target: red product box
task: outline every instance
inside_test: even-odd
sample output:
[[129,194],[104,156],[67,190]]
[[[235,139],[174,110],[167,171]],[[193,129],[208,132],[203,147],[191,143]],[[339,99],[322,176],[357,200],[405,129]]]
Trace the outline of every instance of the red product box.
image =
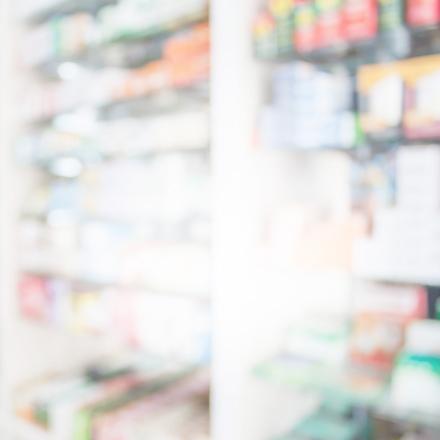
[[391,369],[395,359],[404,345],[407,326],[413,321],[427,316],[427,294],[425,289],[415,286],[386,285],[365,283],[358,287],[355,292],[353,332],[350,347],[351,360],[355,363],[385,370]]
[[347,0],[345,3],[343,15],[344,25],[344,33],[347,41],[354,42],[373,39],[378,34],[378,19],[379,7],[377,0]]
[[19,283],[19,305],[21,314],[27,318],[46,322],[50,320],[52,303],[50,290],[45,279],[34,276],[24,276]]
[[431,26],[436,25],[440,23],[440,0],[408,0],[407,5],[407,22],[409,26],[414,27],[420,27]]
[[316,42],[317,46],[322,48],[324,47],[335,46],[344,42],[345,41],[344,28],[344,23],[342,9],[342,2],[339,0],[319,0],[316,2],[317,10],[317,31]]
[[318,46],[318,35],[316,11],[314,3],[310,1],[305,1],[298,4],[295,9],[295,30],[293,34],[294,46],[295,51],[299,53],[304,53],[314,51]]

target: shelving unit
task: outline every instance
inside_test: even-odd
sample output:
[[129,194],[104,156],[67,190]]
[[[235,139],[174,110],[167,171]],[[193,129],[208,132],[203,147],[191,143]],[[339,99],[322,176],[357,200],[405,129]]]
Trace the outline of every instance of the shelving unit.
[[[303,433],[319,425],[321,415],[332,429],[340,421],[349,422],[335,439],[348,438],[375,418],[405,429],[438,430],[437,420],[422,411],[406,412],[387,399],[393,392],[388,375],[371,368],[373,379],[341,367],[342,342],[354,336],[334,324],[353,320],[353,294],[361,280],[385,297],[397,284],[400,296],[414,296],[413,284],[427,288],[427,299],[439,294],[440,274],[395,271],[380,264],[380,271],[353,265],[352,245],[372,232],[372,205],[387,205],[394,190],[377,191],[378,203],[369,204],[365,196],[353,203],[353,164],[363,167],[383,156],[400,154],[402,144],[421,150],[439,139],[406,139],[399,124],[396,137],[373,140],[363,128],[354,81],[362,65],[399,61],[440,51],[438,26],[409,30],[401,10],[398,29],[376,33],[362,42],[340,42],[333,47],[292,50],[289,20],[283,23],[288,32],[276,34],[282,50],[257,53],[250,32],[263,0],[211,1],[211,7],[193,11],[199,0],[192,0],[190,10],[153,25],[143,18],[130,29],[112,21],[102,13],[125,0],[39,0],[17,15],[13,0],[3,0],[0,19],[4,62],[0,66],[5,95],[0,105],[0,214],[0,244],[2,433],[6,440],[62,440],[17,417],[15,401],[17,386],[55,372],[83,371],[94,359],[110,359],[116,352],[124,358],[140,350],[153,362],[180,348],[187,363],[205,365],[210,353],[210,333],[205,328],[213,329],[212,389],[211,396],[212,437],[216,440],[260,440],[293,438],[295,425]],[[329,356],[330,367],[319,364],[304,374],[293,365],[292,353],[299,343],[292,335],[308,316],[317,333],[331,334],[323,344],[308,345],[308,354]],[[55,37],[43,27],[50,22],[62,36],[64,17],[75,16],[89,32],[34,53],[38,36]],[[288,127],[310,127],[301,137],[276,138],[285,126],[271,131],[261,111],[293,99],[285,113]],[[328,124],[315,124],[324,106],[330,118],[335,101],[346,118],[345,135],[330,143]],[[54,316],[49,297],[84,298],[72,309],[81,311],[71,323]],[[152,340],[149,331],[166,340],[168,327],[184,318],[196,335],[196,344],[185,344],[185,330],[173,328],[175,341]],[[306,78],[300,92],[310,93],[309,102],[326,97],[303,113],[292,88]],[[329,83],[340,86],[353,82],[347,102],[339,101],[341,95],[323,93]],[[15,64],[19,48],[32,32],[22,67]],[[276,90],[278,103],[269,90],[279,86],[273,72],[285,77],[285,85]],[[191,31],[198,44],[186,41],[168,46],[176,36],[191,39]],[[403,321],[423,317],[413,302],[413,311]],[[274,1],[272,7],[291,7],[291,1]],[[386,158],[369,173],[377,177],[377,168],[389,166]],[[311,70],[320,77],[319,87],[313,87]],[[166,392],[157,396],[159,402],[171,398]],[[169,186],[165,183],[170,176],[179,176]],[[365,185],[373,192],[378,189],[368,181]],[[114,325],[104,318],[120,317]],[[21,85],[41,85],[32,91]],[[55,130],[71,133],[53,137]],[[165,0],[150,1],[159,8]],[[209,124],[212,132],[198,131]],[[209,34],[213,48],[207,53]],[[206,263],[213,260],[212,274]],[[189,273],[204,275],[193,279]]]
[[[368,421],[377,418],[398,427],[405,433],[419,428],[430,438],[437,438],[439,428],[433,421],[438,407],[417,407],[415,395],[398,393],[410,382],[410,371],[405,369],[406,356],[419,353],[428,366],[440,353],[423,348],[420,334],[417,344],[413,328],[429,319],[435,336],[435,316],[425,308],[402,323],[400,342],[387,368],[383,363],[386,351],[374,329],[391,334],[386,322],[398,322],[398,304],[416,284],[425,288],[421,301],[432,302],[439,279],[433,264],[435,256],[425,252],[422,237],[416,234],[430,229],[429,215],[437,215],[440,200],[435,197],[436,186],[433,179],[408,200],[409,183],[425,182],[431,174],[425,171],[416,156],[431,155],[432,175],[440,172],[435,159],[439,135],[428,135],[421,129],[414,135],[416,114],[424,111],[412,100],[419,92],[417,74],[411,75],[413,65],[428,66],[438,53],[438,23],[428,27],[411,22],[417,4],[409,2],[347,2],[329,4],[306,2],[293,6],[287,2],[261,2],[254,30],[254,54],[266,72],[270,90],[257,125],[259,147],[289,161],[291,176],[280,166],[277,190],[284,184],[295,188],[278,213],[268,212],[269,230],[262,242],[270,253],[283,262],[287,272],[304,274],[291,284],[291,307],[301,308],[301,313],[288,316],[283,325],[292,327],[288,334],[280,332],[271,354],[254,371],[259,378],[294,390],[313,394],[319,401],[314,414],[297,424],[292,416],[292,427],[273,431],[267,438],[342,438],[331,434],[333,427],[323,428],[330,419],[342,428],[347,422],[356,422],[365,432],[343,438],[376,438]],[[394,86],[389,83],[373,95],[378,79],[368,82],[381,67],[390,76],[402,73],[402,86],[394,96],[387,95]],[[345,199],[325,195],[337,173],[336,162],[345,169]],[[383,378],[374,386],[365,379],[352,380],[346,366],[382,372]],[[399,120],[385,136],[378,128],[393,99],[397,102],[395,116],[400,110]],[[313,279],[333,271],[345,272],[346,280],[331,289]],[[428,216],[405,230],[402,219],[418,213]],[[337,307],[330,303],[334,288],[345,298]],[[406,174],[410,160],[403,156],[412,152],[415,165],[411,177]],[[350,41],[350,31],[369,34]],[[337,409],[341,399],[349,410],[339,413]],[[386,310],[386,300],[395,301],[396,307]],[[425,195],[433,200],[432,205],[422,202]],[[428,93],[435,94],[437,89],[432,83]],[[433,18],[425,9],[424,19]],[[352,17],[357,27],[349,28]],[[337,139],[327,144],[330,134]],[[368,21],[370,14],[376,14],[376,19]],[[393,25],[394,29],[385,29],[384,24]],[[412,233],[417,238],[410,244]],[[283,275],[279,270],[274,279]]]
[[[209,176],[210,144],[209,123],[209,2],[197,1],[176,4],[150,3],[151,12],[162,7],[160,20],[132,32],[108,31],[106,19],[123,0],[64,1],[16,4],[2,0],[3,42],[6,61],[2,66],[2,79],[13,88],[2,104],[2,172],[2,221],[2,253],[9,263],[2,266],[2,336],[1,377],[3,429],[0,436],[6,440],[54,439],[50,424],[47,431],[17,415],[36,403],[22,401],[22,393],[43,390],[51,385],[50,375],[65,374],[66,379],[102,360],[111,366],[116,355],[128,361],[137,353],[150,361],[171,358],[177,366],[197,365],[200,370],[209,368],[210,309],[209,262],[210,247]],[[175,394],[171,387],[151,399],[151,406],[157,413],[161,402],[206,394],[206,385],[178,385]],[[79,34],[88,23],[87,45],[76,43],[85,36]],[[176,413],[164,428],[170,430],[179,417]],[[10,187],[19,189],[11,204]],[[76,21],[74,26],[64,26],[65,19]],[[22,94],[21,108],[12,108]],[[206,419],[197,427],[201,436]],[[33,108],[28,118],[22,113]],[[115,81],[105,79],[114,73]],[[53,55],[40,57],[42,52]]]

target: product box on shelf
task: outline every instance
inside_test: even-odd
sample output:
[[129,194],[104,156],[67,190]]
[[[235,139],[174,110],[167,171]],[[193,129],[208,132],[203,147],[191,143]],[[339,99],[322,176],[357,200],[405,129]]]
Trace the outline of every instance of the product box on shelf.
[[429,294],[429,318],[435,320],[440,320],[440,288],[438,287],[430,287],[428,288]]
[[102,41],[107,43],[120,40],[126,40],[138,38],[143,38],[165,32],[174,30],[180,26],[202,19],[206,19],[208,14],[209,0],[182,0],[178,2],[170,0],[146,0],[142,1],[124,0],[102,9],[98,15],[98,20],[102,37]]
[[[123,406],[114,404],[105,408],[101,407],[98,411],[90,411],[90,432],[93,432],[93,438],[104,440],[110,438],[116,435],[123,440],[129,440],[133,438],[138,438],[135,435],[136,431],[146,429],[146,419],[150,419],[150,425],[154,423],[154,418],[160,416],[162,411],[167,411],[167,407],[172,411],[178,405],[184,408],[190,402],[194,403],[194,400],[206,396],[208,388],[208,382],[206,374],[196,374],[192,377],[186,377],[167,387],[162,391],[145,397],[141,396],[137,399],[126,403]],[[190,412],[187,416],[195,416],[194,412]],[[197,434],[193,432],[191,436],[188,440]],[[163,432],[164,428],[162,427],[159,432]],[[180,429],[185,429],[182,425]]]
[[317,18],[316,9],[314,2],[310,0],[305,0],[300,2],[295,6],[294,19],[293,45],[296,52],[303,53],[311,52],[318,47]]
[[403,115],[404,91],[404,80],[400,71],[398,64],[386,64],[382,65],[374,65],[361,67],[358,73],[358,82],[360,119],[362,127],[368,138],[380,141],[397,138],[400,133]]
[[440,146],[436,145],[426,146],[417,146],[401,147],[397,153],[396,158],[397,194],[397,206],[401,208],[406,208],[410,210],[431,210],[433,214],[440,213]]
[[401,413],[409,417],[420,414],[438,418],[440,415],[440,357],[438,356],[404,353],[399,358],[396,364],[392,380],[390,395],[390,404]]
[[192,27],[176,36],[169,37],[164,43],[163,54],[159,59],[153,60],[140,67],[133,69],[112,68],[96,71],[81,69],[79,74],[67,81],[45,83],[34,86],[24,94],[23,117],[30,122],[41,121],[55,117],[63,113],[74,111],[86,106],[101,107],[108,106],[117,102],[144,97],[159,92],[193,86],[208,81],[210,69],[210,58],[209,25],[201,24]]
[[383,141],[398,138],[403,134],[409,140],[432,140],[440,137],[440,109],[438,96],[440,92],[440,57],[436,55],[431,56],[419,57],[391,63],[362,66],[358,73],[358,89],[360,96],[360,110],[362,126],[367,136],[374,140]]
[[28,319],[40,321],[49,321],[51,317],[51,300],[52,302],[51,294],[46,281],[40,277],[30,276],[23,277],[19,285],[19,305],[21,314]]
[[[109,438],[109,432],[106,428],[110,425],[109,419],[114,421],[118,420],[118,424],[112,424],[112,433],[118,432],[120,436],[124,435],[124,430],[128,430],[126,426],[122,427],[122,420],[115,417],[121,414],[131,416],[129,421],[134,422],[133,416],[144,417],[148,415],[148,409],[154,406],[157,399],[162,400],[176,389],[185,385],[189,380],[191,382],[193,371],[185,371],[163,374],[153,380],[147,381],[140,385],[119,394],[112,398],[98,401],[90,405],[84,406],[80,410],[75,416],[75,426],[74,431],[77,437],[82,439],[103,438]],[[101,437],[98,433],[102,428],[107,435]],[[131,438],[127,436],[118,438]],[[169,402],[173,402],[172,397]],[[130,433],[126,431],[126,436]]]
[[[107,428],[111,425],[114,431],[127,436],[118,438],[134,439],[130,436],[139,426],[140,420],[153,413],[158,417],[171,408],[179,404],[183,406],[190,402],[199,401],[198,411],[206,413],[208,389],[207,373],[190,365],[156,359],[138,355],[124,355],[124,357],[104,360],[102,364],[93,365],[82,372],[52,376],[34,384],[20,387],[16,404],[17,415],[30,423],[36,424],[47,430],[48,434],[60,440],[75,438],[88,439],[95,438],[95,431],[104,430],[107,434],[106,439],[110,438]],[[115,424],[113,416],[118,416],[119,423]],[[124,421],[124,432],[118,430]],[[191,416],[195,417],[200,413],[191,412]]]
[[[436,356],[440,356],[440,321],[432,319],[413,321],[407,328],[406,337],[405,350],[409,352],[414,353]],[[430,296],[431,292],[427,294]]]
[[440,400],[439,396],[440,388],[440,322],[432,320],[420,320],[408,325],[404,350],[397,360],[392,377],[389,400],[389,404],[398,411],[409,416],[416,415],[434,418],[440,417]]
[[272,78],[272,102],[263,110],[261,126],[261,139],[263,146],[271,148],[309,149],[316,148],[349,148],[353,146],[355,135],[355,119],[352,109],[352,84],[350,78],[346,72],[335,73],[322,71],[307,63],[296,62],[279,67],[274,71]]
[[348,359],[349,333],[349,326],[348,322],[344,317],[334,316],[328,317],[317,315],[315,316],[309,316],[305,319],[296,323],[290,328],[287,334],[284,346],[285,353],[304,358],[331,367],[340,367],[345,365]]
[[387,285],[368,283],[360,283],[355,287],[354,298],[354,316],[353,331],[351,343],[351,357],[354,362],[385,369],[391,369],[395,358],[404,346],[406,329],[409,323],[416,319],[427,317],[427,293],[423,288],[409,286]]
[[294,27],[294,8],[295,2],[292,0],[271,0],[268,4],[268,9],[275,21],[275,33],[278,55],[288,54],[292,52],[292,35]]
[[275,58],[279,55],[278,42],[276,36],[276,25],[275,20],[268,10],[264,9],[257,14],[253,24],[253,36],[254,48],[256,56],[263,59],[268,59]]
[[379,5],[380,9],[379,20],[380,30],[384,32],[391,32],[400,29],[405,26],[405,2],[402,0],[379,0]]
[[355,43],[372,40],[378,34],[378,4],[377,0],[345,0],[343,13],[344,15],[344,31],[345,37],[348,42]]
[[438,224],[440,212],[440,149],[435,145],[399,147],[395,157],[396,189],[395,204],[383,205],[374,210],[372,217],[372,233],[370,237],[359,240],[355,245],[354,258],[354,267],[357,274],[385,280],[411,280],[429,285],[437,283],[440,278],[439,264],[440,256],[438,250],[440,243],[440,230]]
[[343,8],[343,0],[316,0],[317,26],[317,45],[319,48],[334,47],[345,43]]
[[375,279],[420,282],[428,285],[437,284],[439,279],[439,259],[438,246],[439,242],[438,231],[438,214],[434,216],[428,213],[422,213],[414,214],[407,210],[397,210],[382,210],[375,215],[373,221],[373,236],[364,238],[355,243],[354,254],[354,269],[357,275]]
[[[106,287],[91,283],[86,280],[68,281],[58,278],[29,275],[23,275],[19,287],[19,307],[23,318],[75,334],[102,336],[128,347],[146,350],[159,356],[200,361],[208,357],[210,345],[209,328],[210,313],[208,304],[201,299],[157,292],[152,289],[137,287]],[[159,340],[156,335],[163,335]]]
[[268,2],[258,12],[253,24],[253,35],[255,52],[258,57],[270,59],[280,56],[289,55],[293,52],[293,42],[292,38],[294,27],[294,2],[291,0],[276,0]]
[[96,22],[92,15],[87,13],[77,13],[72,15],[52,19],[48,22],[38,27],[27,34],[24,40],[22,57],[24,64],[32,67],[42,63],[48,62],[54,59],[60,59],[77,56],[84,52],[92,45],[97,43],[98,31]]
[[405,109],[404,126],[405,136],[410,139],[436,139],[440,137],[440,56],[434,55],[432,56],[416,58],[409,60],[403,62],[403,66],[406,83]]
[[352,165],[351,188],[352,206],[355,211],[360,211],[370,215],[378,209],[382,209],[394,205],[396,195],[395,168],[395,159],[392,153],[375,154],[371,159],[364,161],[353,161]]
[[436,26],[436,25],[440,24],[440,0],[408,0],[406,8],[406,18],[408,25],[415,28]]

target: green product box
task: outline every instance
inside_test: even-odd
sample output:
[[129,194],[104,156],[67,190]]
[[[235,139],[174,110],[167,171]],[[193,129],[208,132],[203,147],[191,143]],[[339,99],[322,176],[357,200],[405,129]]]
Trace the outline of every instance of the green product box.
[[379,22],[381,31],[392,31],[400,28],[404,26],[404,5],[403,0],[379,0],[380,11],[379,18]]

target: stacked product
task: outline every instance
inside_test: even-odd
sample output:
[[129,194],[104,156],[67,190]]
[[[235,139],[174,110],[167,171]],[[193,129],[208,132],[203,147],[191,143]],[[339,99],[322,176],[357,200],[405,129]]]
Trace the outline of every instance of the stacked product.
[[92,366],[84,372],[60,375],[31,386],[27,386],[20,390],[20,398],[16,404],[18,414],[30,422],[48,430],[53,438],[67,440],[115,439],[126,440],[137,440],[143,438],[178,438],[184,440],[204,440],[208,438],[208,377],[205,371],[199,371],[188,365],[149,360],[144,358],[134,358],[130,360],[108,359],[100,365]]
[[401,0],[386,1],[370,0],[341,0],[323,1],[303,0],[299,1],[285,0],[271,0],[266,2],[255,20],[254,29],[254,43],[257,56],[261,58],[271,59],[296,53],[303,55],[334,51],[348,53],[351,49],[360,47],[372,42],[379,37],[383,37],[384,43],[391,34],[396,34],[401,40],[401,46],[406,37],[401,33],[405,28],[414,29],[436,28],[440,23],[440,7],[437,0],[428,0],[424,1],[412,0],[405,2]]
[[360,98],[360,112],[362,127],[369,140],[389,141],[401,137],[411,141],[439,139],[440,135],[440,106],[437,97],[440,92],[439,80],[440,72],[440,58],[437,54],[390,63],[364,66],[360,70],[358,76],[358,87]]
[[80,56],[121,39],[140,39],[177,29],[182,26],[206,19],[208,12],[208,2],[204,0],[187,0],[178,2],[146,0],[122,0],[118,1],[102,0],[100,4],[95,2],[100,7],[97,14],[93,13],[94,6],[90,4],[91,12],[87,12],[87,2],[82,2],[86,11],[81,11],[81,5],[77,6],[78,12],[66,16],[57,14],[57,5],[47,5],[47,9],[42,6],[35,8],[28,6],[29,11],[24,15],[38,15],[38,11],[55,10],[54,16],[25,36],[23,47],[23,59],[24,63],[31,66],[55,60]]
[[[299,309],[305,319],[297,320],[278,356],[257,369],[258,374],[318,395],[319,404],[289,432],[278,439],[437,439],[440,433],[438,390],[440,377],[438,343],[439,294],[440,274],[438,220],[440,197],[440,148],[436,143],[440,139],[439,84],[440,61],[436,40],[440,23],[440,4],[438,0],[392,1],[360,0],[310,1],[273,0],[265,2],[255,20],[254,45],[257,58],[280,61],[271,71],[272,101],[264,110],[260,132],[263,146],[294,150],[359,147],[350,156],[332,153],[283,155],[287,162],[293,163],[287,191],[291,205],[270,224],[269,243],[275,248],[276,264],[294,275],[292,308]],[[325,281],[328,275],[340,276],[342,271],[353,287],[349,298],[335,315],[334,306],[340,299]],[[340,172],[346,181],[338,196],[331,197],[324,186],[337,187]],[[331,292],[328,310],[319,309]],[[350,76],[357,79],[357,89],[350,84]],[[341,281],[339,291],[351,290]],[[317,296],[309,301],[309,290]],[[317,316],[308,311],[320,310]],[[296,60],[286,65],[286,59]],[[353,283],[353,271],[358,279]],[[351,190],[352,200],[346,194]]]
[[[292,432],[280,438],[347,439],[354,440],[363,437],[371,427],[367,422],[370,415],[400,426],[405,419],[419,430],[422,439],[434,439],[427,434],[440,427],[436,422],[440,413],[438,390],[440,380],[438,335],[440,327],[432,308],[428,307],[429,293],[424,289],[417,286],[377,284],[364,282],[355,284],[353,314],[351,319],[334,316],[326,318],[321,315],[307,317],[303,322],[299,322],[290,330],[281,355],[262,365],[257,370],[258,374],[276,381],[295,386],[299,390],[317,393],[320,398],[311,415],[301,420]],[[382,438],[384,427],[379,423],[374,430],[374,438]],[[361,417],[363,409],[366,413]]]
[[349,75],[343,71],[335,72],[325,72],[305,63],[294,63],[276,68],[272,78],[272,102],[264,111],[262,118],[262,126],[261,133],[263,146],[275,148],[294,148],[305,149],[328,148],[349,148],[353,146],[355,141],[355,121],[352,98],[353,94],[353,87]]
[[387,280],[417,280],[430,284],[435,284],[440,278],[438,249],[440,245],[437,219],[440,213],[440,147],[434,146],[420,146],[402,147],[397,153],[396,168],[397,193],[395,206],[390,206],[374,211],[372,235],[359,241],[356,246],[354,264],[356,273],[363,276]]
[[425,414],[435,419],[440,416],[440,348],[439,344],[440,330],[440,322],[432,321],[417,321],[411,324],[407,330],[406,341],[403,352],[398,359],[393,376],[391,387],[390,400],[391,405],[405,414]]
[[359,283],[354,292],[352,334],[350,346],[350,357],[354,363],[388,371],[393,367],[396,357],[402,349],[405,340],[406,330],[411,323],[418,319],[428,318],[427,299],[427,290],[416,286],[385,285],[366,283]]
[[201,24],[193,27],[176,36],[172,36],[166,41],[162,56],[158,59],[136,69],[115,68],[95,71],[91,71],[79,68],[74,77],[68,81],[43,83],[26,91],[23,117],[30,122],[35,122],[54,117],[64,112],[68,112],[83,107],[107,106],[113,103],[144,96],[166,90],[197,85],[208,80],[210,67],[209,48],[209,25]]
[[[133,157],[159,153],[164,151],[193,150],[207,149],[209,144],[209,118],[206,106],[202,105],[189,110],[181,110],[164,114],[160,116],[138,117],[129,117],[112,121],[97,121],[93,120],[91,124],[81,126],[81,130],[75,131],[77,124],[73,121],[67,120],[57,128],[49,127],[43,130],[34,130],[27,133],[21,138],[17,148],[17,157],[24,163],[31,164],[37,162],[49,167],[64,158],[73,157],[80,161],[85,165],[118,156]],[[56,175],[57,167],[50,169]]]
[[61,278],[51,278],[27,275],[22,277],[19,288],[19,306],[23,317],[34,322],[50,326],[56,330],[76,334],[82,334],[114,340],[137,350],[145,350],[154,355],[166,358],[180,359],[195,362],[204,362],[209,356],[209,321],[210,315],[208,303],[202,301],[190,301],[186,298],[158,293],[148,289],[134,286],[120,287],[104,286],[97,284],[71,281]]
[[[148,0],[66,0],[22,5],[23,16],[29,17],[28,32],[24,32],[23,61],[32,74],[23,90],[23,130],[15,154],[23,169],[23,196],[18,234],[18,263],[20,272],[16,297],[26,343],[33,344],[34,333],[48,334],[41,360],[58,358],[52,352],[51,340],[67,340],[61,350],[65,366],[83,364],[107,351],[120,352],[124,363],[113,368],[110,359],[100,368],[51,378],[53,363],[41,367],[35,375],[47,375],[39,384],[18,389],[17,415],[48,430],[57,440],[128,440],[177,438],[183,440],[208,439],[208,376],[194,368],[210,361],[210,251],[209,126],[207,81],[210,73],[210,33],[207,0],[164,1]],[[93,344],[92,354],[69,353],[71,340]],[[19,383],[33,374],[27,371],[16,378]],[[126,57],[126,51],[141,52],[137,58]],[[11,433],[22,436],[12,420]]]

